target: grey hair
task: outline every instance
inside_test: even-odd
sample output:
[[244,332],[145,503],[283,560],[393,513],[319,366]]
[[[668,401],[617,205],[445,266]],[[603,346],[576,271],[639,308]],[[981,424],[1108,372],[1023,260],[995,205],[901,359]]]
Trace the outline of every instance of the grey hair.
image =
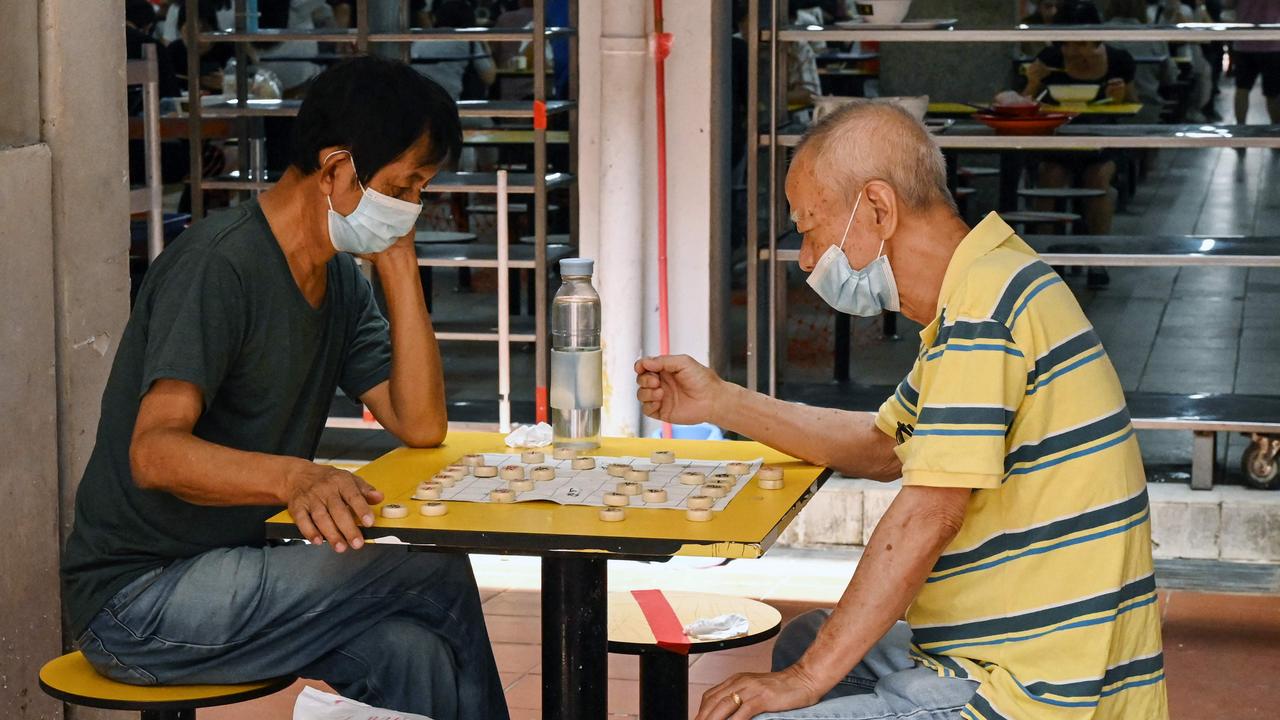
[[923,210],[940,203],[955,211],[955,203],[947,184],[946,162],[932,136],[920,121],[897,104],[888,101],[856,100],[838,108],[809,129],[798,144],[797,155],[806,149],[813,152],[814,171],[820,177],[827,178],[836,191],[852,198],[867,182],[878,179],[889,184],[908,207],[914,210]]

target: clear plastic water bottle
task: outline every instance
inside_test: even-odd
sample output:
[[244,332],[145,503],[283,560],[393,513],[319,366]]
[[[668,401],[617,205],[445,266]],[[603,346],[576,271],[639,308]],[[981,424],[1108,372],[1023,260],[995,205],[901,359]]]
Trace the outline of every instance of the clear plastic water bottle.
[[552,335],[550,397],[554,442],[557,447],[591,449],[599,447],[601,408],[603,403],[602,384],[602,355],[600,341],[601,309],[599,296],[591,283],[594,262],[590,259],[570,258],[561,260],[560,266],[563,283],[553,299],[551,323]]

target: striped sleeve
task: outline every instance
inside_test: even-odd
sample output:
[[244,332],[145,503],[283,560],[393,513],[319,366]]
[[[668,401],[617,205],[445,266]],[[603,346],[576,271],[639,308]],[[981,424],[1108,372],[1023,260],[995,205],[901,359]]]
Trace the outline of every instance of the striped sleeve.
[[891,437],[908,436],[915,424],[918,410],[919,394],[918,390],[919,380],[920,362],[917,362],[906,377],[898,384],[893,395],[882,403],[876,417],[876,426],[883,432]]
[[999,488],[1005,473],[1006,437],[1024,393],[1027,374],[1027,359],[1005,324],[994,319],[958,319],[945,323],[920,361],[923,380],[913,435],[897,449],[903,464],[903,484],[946,487]]

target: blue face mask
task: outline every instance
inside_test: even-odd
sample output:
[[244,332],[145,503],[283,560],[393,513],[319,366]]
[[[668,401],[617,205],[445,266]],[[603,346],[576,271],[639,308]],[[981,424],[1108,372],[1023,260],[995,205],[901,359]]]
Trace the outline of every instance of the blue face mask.
[[876,258],[863,269],[854,271],[842,250],[863,195],[860,190],[839,246],[832,245],[824,252],[807,279],[807,283],[825,302],[838,311],[848,314],[867,317],[878,315],[884,310],[899,311],[899,299],[896,284],[888,258],[883,253],[883,239]]
[[[350,215],[344,216],[334,210],[331,197],[326,197],[329,203],[328,228],[331,242],[337,251],[355,254],[375,254],[390,248],[399,238],[408,234],[414,227],[422,208],[421,203],[412,203],[391,197],[360,185],[357,174],[357,183],[361,188],[363,195],[355,210]],[[350,153],[346,151],[336,151],[325,157],[326,162],[333,154],[346,153],[350,160]]]

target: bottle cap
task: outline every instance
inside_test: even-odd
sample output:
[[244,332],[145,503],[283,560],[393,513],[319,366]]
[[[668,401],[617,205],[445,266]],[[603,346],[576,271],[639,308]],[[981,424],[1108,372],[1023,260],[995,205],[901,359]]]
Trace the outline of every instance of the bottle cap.
[[560,261],[561,276],[591,276],[593,272],[594,261],[586,258],[565,258]]

